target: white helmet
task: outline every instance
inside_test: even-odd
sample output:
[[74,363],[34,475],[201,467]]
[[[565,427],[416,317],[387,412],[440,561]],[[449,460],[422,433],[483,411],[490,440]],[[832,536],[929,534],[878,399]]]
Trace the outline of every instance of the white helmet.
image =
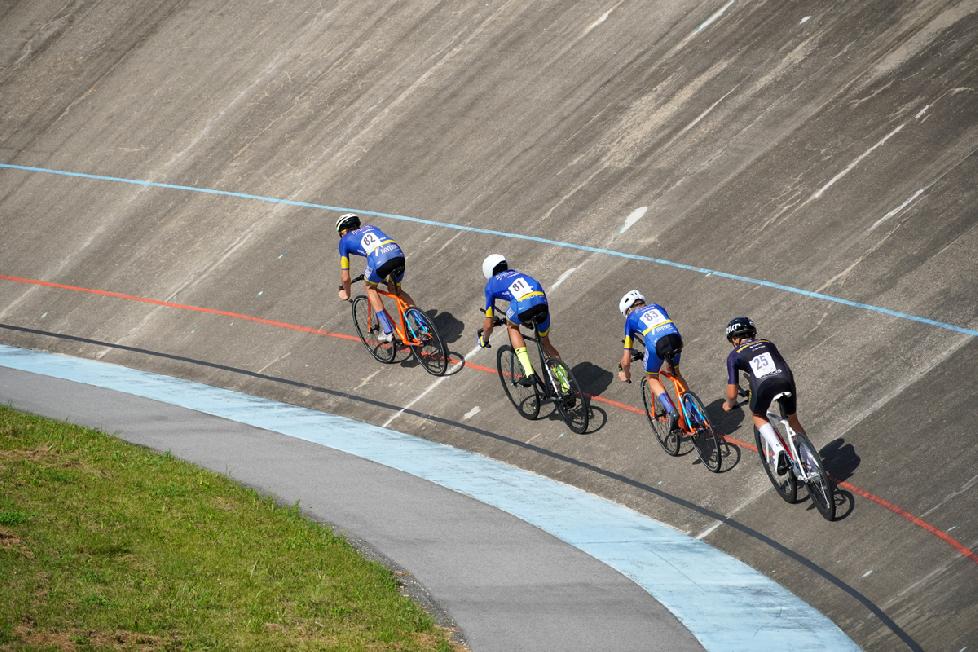
[[500,263],[505,264],[506,260],[504,256],[497,254],[491,254],[484,259],[482,266],[482,270],[485,278],[489,279],[494,276],[493,271]]
[[619,309],[622,314],[626,315],[628,310],[638,301],[645,302],[645,297],[637,290],[630,290],[621,297],[619,304]]

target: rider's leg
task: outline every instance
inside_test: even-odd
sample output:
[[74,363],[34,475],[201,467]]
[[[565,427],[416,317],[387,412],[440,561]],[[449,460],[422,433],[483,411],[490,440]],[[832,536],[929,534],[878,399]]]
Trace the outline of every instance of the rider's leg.
[[672,366],[666,361],[659,357],[656,344],[652,342],[646,342],[645,369],[647,382],[656,399],[669,416],[674,428],[678,420],[678,413],[664,385],[659,378],[659,369],[664,369],[668,372],[673,371]]
[[526,348],[525,340],[519,329],[519,325],[507,320],[506,325],[510,340],[524,373],[524,376],[528,377],[534,374],[534,372],[530,358]]
[[388,280],[387,285],[389,291],[396,294],[407,303],[409,307],[415,307],[416,304],[412,297],[406,292],[400,284],[396,282],[392,283]]
[[558,359],[562,358],[557,350],[552,344],[549,338],[549,335],[541,335],[541,342],[545,351],[549,357]]
[[665,387],[659,378],[658,371],[647,371],[647,382],[654,395],[659,403],[666,411],[671,416],[676,414],[676,409]]
[[784,467],[786,459],[782,460],[782,454],[785,453],[784,448],[772,424],[765,418],[756,414],[752,414],[753,422],[766,446],[765,454],[770,467],[777,459],[779,463],[778,475],[782,475],[786,470]]
[[791,414],[787,416],[789,424],[793,430],[802,434],[807,434],[798,419],[797,414]]
[[376,285],[367,284],[367,292],[368,300],[378,319],[385,334],[390,334],[393,330],[393,322],[390,317],[385,308],[381,297],[377,290]]

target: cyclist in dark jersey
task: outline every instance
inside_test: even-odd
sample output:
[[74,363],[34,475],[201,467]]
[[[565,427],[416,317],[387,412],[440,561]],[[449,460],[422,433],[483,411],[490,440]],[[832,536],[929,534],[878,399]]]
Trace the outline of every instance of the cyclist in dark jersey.
[[385,309],[377,288],[381,282],[385,283],[390,291],[395,292],[410,305],[414,305],[414,300],[399,286],[405,274],[405,258],[403,252],[397,243],[378,228],[372,225],[362,225],[359,217],[351,212],[340,216],[336,223],[336,228],[339,236],[340,274],[339,299],[349,301],[352,279],[350,273],[350,256],[355,255],[365,257],[367,265],[365,270],[364,277],[369,302],[377,316],[383,331],[377,340],[388,342],[392,341],[394,328],[392,319]]
[[767,339],[756,339],[757,330],[753,322],[748,317],[736,317],[729,322],[726,329],[726,337],[734,348],[729,355],[726,362],[728,378],[725,400],[722,407],[725,412],[736,408],[739,373],[744,372],[748,379],[751,392],[750,404],[754,425],[767,443],[769,449],[777,460],[777,473],[782,476],[788,470],[788,461],[782,445],[766,415],[775,396],[786,391],[789,395],[780,399],[791,428],[801,433],[805,432],[797,417],[797,390],[791,370],[775,345]]

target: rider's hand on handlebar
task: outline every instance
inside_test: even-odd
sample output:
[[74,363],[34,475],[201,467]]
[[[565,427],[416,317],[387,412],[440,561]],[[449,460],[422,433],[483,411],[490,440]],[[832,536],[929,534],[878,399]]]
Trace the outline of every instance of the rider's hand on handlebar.
[[618,372],[618,377],[620,381],[627,383],[631,383],[630,370],[624,369],[620,363],[618,366],[619,371]]
[[477,334],[477,339],[478,343],[481,348],[491,348],[491,344],[484,336],[484,331],[480,328]]
[[339,299],[345,301],[350,301],[350,293],[341,285],[338,292]]

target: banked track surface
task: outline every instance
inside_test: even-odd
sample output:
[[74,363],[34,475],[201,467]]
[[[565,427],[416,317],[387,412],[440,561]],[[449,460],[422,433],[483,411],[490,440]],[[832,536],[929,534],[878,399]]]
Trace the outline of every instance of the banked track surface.
[[[967,435],[978,416],[971,380],[978,349],[971,334],[696,270],[714,270],[975,330],[978,166],[978,28],[974,3],[946,1],[795,6],[777,2],[571,3],[398,3],[196,3],[172,0],[147,9],[139,3],[8,3],[0,11],[0,163],[372,210],[409,252],[409,289],[429,307],[461,356],[473,347],[480,258],[497,249],[544,282],[554,305],[557,345],[593,394],[634,406],[634,389],[610,381],[620,337],[616,298],[635,285],[668,307],[687,338],[684,373],[713,410],[722,387],[723,323],[735,314],[750,313],[788,356],[798,376],[803,419],[840,478],[933,527],[926,531],[852,490],[836,524],[778,502],[746,446],[733,451],[728,472],[712,477],[686,459],[665,459],[640,417],[597,401],[608,420],[589,436],[571,437],[555,421],[517,422],[494,380],[474,366],[493,367],[491,352],[469,355],[472,367],[440,382],[403,367],[377,369],[356,346],[245,320],[11,282],[0,283],[0,320],[4,342],[111,360],[344,415],[482,453],[587,489],[709,541],[776,579],[829,616],[867,649],[963,649],[978,639],[978,575],[967,553],[978,546],[974,474],[978,453]],[[253,316],[335,333],[350,333],[348,309],[335,300],[332,222],[323,209],[9,169],[0,170],[0,273]],[[743,415],[718,415],[722,427],[740,442],[752,440]],[[378,214],[415,216],[433,223],[397,221]],[[608,256],[594,250],[616,251],[644,258]]]

